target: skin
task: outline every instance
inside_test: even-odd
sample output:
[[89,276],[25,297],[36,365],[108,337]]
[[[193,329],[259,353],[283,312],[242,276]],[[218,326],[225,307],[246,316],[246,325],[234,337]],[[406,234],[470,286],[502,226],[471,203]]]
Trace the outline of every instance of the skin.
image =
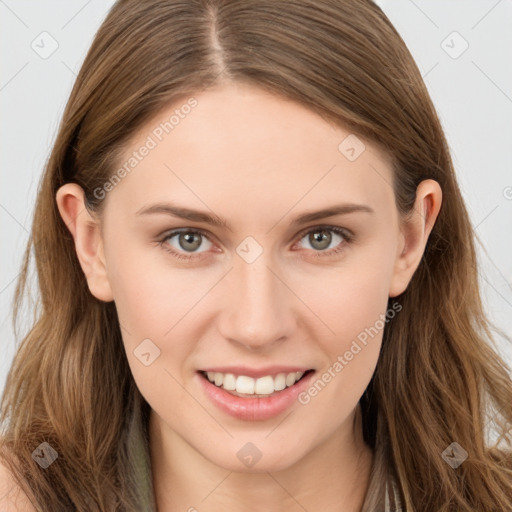
[[[360,511],[367,488],[373,455],[363,441],[358,402],[376,369],[382,338],[382,329],[306,406],[297,402],[285,413],[265,421],[242,421],[219,411],[202,390],[195,371],[206,367],[239,364],[257,368],[273,364],[299,365],[315,369],[321,376],[366,328],[373,326],[387,309],[388,298],[403,293],[417,267],[441,205],[442,193],[436,181],[426,180],[418,187],[415,208],[408,220],[401,219],[395,205],[390,159],[379,148],[365,140],[366,149],[352,162],[337,147],[350,132],[329,123],[305,107],[250,86],[227,84],[195,95],[198,105],[108,194],[102,219],[84,210],[83,191],[77,184],[65,184],[55,195],[60,213],[74,238],[77,255],[93,295],[103,301],[116,301],[127,357],[139,389],[152,408],[150,423],[150,445],[155,492],[159,512],[244,510],[291,511]],[[229,221],[232,230],[162,214],[135,215],[140,209],[164,201],[214,214]],[[291,222],[297,215],[342,203],[363,204],[374,211],[338,215],[295,226]],[[135,134],[126,151],[127,158],[140,147],[157,124],[168,118],[179,105],[172,105]],[[202,229],[207,235],[199,246],[180,245],[178,236],[158,245],[167,233],[177,228]],[[307,235],[317,226],[343,227],[354,235],[351,242],[330,231],[331,243],[323,245]],[[160,349],[160,356],[146,367],[132,351],[147,337]],[[255,239],[264,252],[249,264],[235,250],[248,235]],[[255,466],[245,467],[236,454],[250,440],[263,455]],[[194,259],[180,261],[164,249],[168,246]]]

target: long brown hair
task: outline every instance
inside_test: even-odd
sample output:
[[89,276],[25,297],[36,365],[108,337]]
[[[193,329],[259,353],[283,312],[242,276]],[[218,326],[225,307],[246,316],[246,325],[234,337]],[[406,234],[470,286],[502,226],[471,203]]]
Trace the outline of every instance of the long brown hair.
[[[126,359],[114,302],[105,303],[92,296],[76,256],[73,240],[58,212],[55,195],[60,186],[73,181],[84,189],[89,209],[100,214],[104,202],[94,190],[101,189],[117,168],[120,153],[137,130],[164,108],[211,86],[231,81],[251,84],[304,105],[325,118],[382,147],[393,158],[396,205],[403,216],[412,209],[417,185],[425,178],[435,179],[443,190],[443,204],[420,264],[407,290],[398,298],[403,310],[386,325],[380,357],[370,384],[361,399],[364,436],[375,455],[364,511],[376,511],[382,498],[384,480],[391,474],[396,480],[403,508],[410,512],[512,510],[512,461],[509,436],[512,423],[512,385],[507,364],[500,358],[480,300],[473,232],[456,180],[449,149],[437,115],[419,71],[404,42],[379,7],[369,0],[119,0],[112,8],[97,33],[76,80],[40,184],[32,229],[15,295],[14,330],[28,278],[31,249],[35,257],[40,296],[33,325],[24,336],[7,379],[0,418],[4,427],[1,456],[38,510],[123,511],[154,510],[148,454],[147,420],[149,407],[135,385]],[[30,455],[44,441],[58,453],[58,460],[43,471]],[[468,452],[468,458],[455,470],[441,455],[454,442]],[[486,429],[491,416],[499,438],[490,446]]]

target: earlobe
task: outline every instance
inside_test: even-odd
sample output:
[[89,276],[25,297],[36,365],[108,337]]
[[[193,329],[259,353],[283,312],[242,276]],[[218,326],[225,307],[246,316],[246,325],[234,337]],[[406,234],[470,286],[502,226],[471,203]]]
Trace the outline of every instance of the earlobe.
[[389,296],[394,298],[405,291],[413,275],[420,263],[429,237],[438,216],[442,202],[442,191],[440,186],[436,181],[429,179],[421,182],[417,188],[415,204],[410,214],[402,221],[401,232],[401,242],[397,250],[397,256],[390,285]]
[[92,216],[85,206],[85,196],[82,188],[78,184],[70,183],[60,187],[56,194],[56,202],[63,221],[73,237],[76,253],[81,267],[86,277],[90,291],[97,299],[107,302],[114,300],[108,277],[103,249],[103,243],[99,221]]

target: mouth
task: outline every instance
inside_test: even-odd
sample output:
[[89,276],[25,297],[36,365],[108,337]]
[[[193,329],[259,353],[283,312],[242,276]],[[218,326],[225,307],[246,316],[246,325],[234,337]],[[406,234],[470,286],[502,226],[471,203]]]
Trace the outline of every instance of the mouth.
[[296,385],[316,370],[310,369],[306,371],[284,372],[262,376],[258,378],[254,378],[246,375],[239,374],[203,371],[197,372],[207,381],[230,394],[242,398],[268,398],[279,394],[283,391]]

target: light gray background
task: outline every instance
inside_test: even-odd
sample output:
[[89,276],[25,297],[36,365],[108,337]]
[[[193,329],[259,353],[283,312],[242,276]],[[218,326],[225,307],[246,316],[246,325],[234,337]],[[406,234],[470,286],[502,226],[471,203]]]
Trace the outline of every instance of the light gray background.
[[[512,0],[380,0],[378,2],[402,36],[418,64],[438,111],[449,142],[460,182],[475,231],[486,250],[479,249],[481,264],[480,275],[486,307],[493,321],[508,334],[512,334],[512,98]],[[58,0],[0,0],[0,108],[2,113],[0,123],[1,164],[0,191],[0,337],[1,341],[0,392],[15,350],[15,340],[11,325],[11,302],[25,244],[28,237],[38,182],[55,136],[57,127],[77,72],[95,33],[113,2],[96,0],[82,1]],[[501,352],[512,365],[512,347],[498,338]],[[49,56],[43,55],[52,49],[52,44],[59,47]],[[31,316],[27,313],[25,331]]]

